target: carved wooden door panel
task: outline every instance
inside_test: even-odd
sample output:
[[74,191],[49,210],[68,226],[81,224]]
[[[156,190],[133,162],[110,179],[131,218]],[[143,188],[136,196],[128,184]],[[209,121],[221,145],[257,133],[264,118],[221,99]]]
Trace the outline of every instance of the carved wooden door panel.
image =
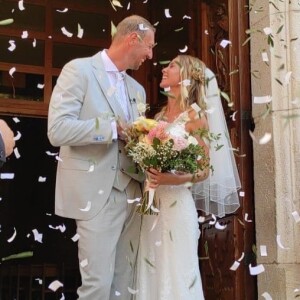
[[[256,279],[249,274],[249,264],[255,265],[255,256],[252,249],[254,242],[253,198],[252,147],[249,131],[252,127],[251,116],[250,75],[249,64],[250,59],[248,47],[242,45],[246,38],[245,31],[248,27],[247,1],[241,0],[203,0],[198,6],[198,20],[201,25],[198,38],[201,42],[201,48],[198,52],[207,65],[215,72],[220,89],[228,95],[234,107],[228,107],[228,99],[223,98],[223,104],[233,147],[238,150],[236,154],[236,159],[242,184],[240,195],[241,208],[236,213],[220,219],[219,223],[227,227],[223,230],[216,229],[214,224],[208,220],[201,227],[202,234],[200,239],[199,252],[201,264],[201,270],[206,299],[239,300],[256,299]],[[234,263],[239,267],[234,271],[229,269]]]
[[[254,242],[254,223],[252,157],[252,145],[249,133],[251,126],[250,68],[249,63],[250,59],[248,46],[243,44],[247,37],[245,31],[248,27],[247,0],[166,0],[162,1],[151,2],[151,8],[148,12],[148,17],[153,23],[159,22],[159,27],[156,35],[157,47],[155,48],[153,61],[157,63],[149,65],[150,75],[146,83],[149,100],[153,115],[162,103],[162,98],[158,88],[161,77],[161,67],[158,62],[164,60],[170,60],[180,53],[184,45],[188,46],[187,54],[195,55],[201,58],[216,75],[220,89],[229,96],[234,105],[231,109],[224,97],[223,102],[231,140],[233,147],[237,149],[236,159],[242,184],[240,200],[241,208],[235,213],[218,220],[221,225],[227,225],[224,230],[216,229],[209,219],[201,225],[201,235],[199,249],[200,265],[205,296],[205,300],[251,300],[256,299],[256,279],[249,274],[249,264],[255,265],[255,255],[252,249]],[[229,270],[235,261],[239,262],[239,267],[235,271]],[[167,8],[171,13],[172,18],[166,18],[163,11]],[[231,42],[226,46],[227,41]],[[247,213],[248,218],[244,218]]]

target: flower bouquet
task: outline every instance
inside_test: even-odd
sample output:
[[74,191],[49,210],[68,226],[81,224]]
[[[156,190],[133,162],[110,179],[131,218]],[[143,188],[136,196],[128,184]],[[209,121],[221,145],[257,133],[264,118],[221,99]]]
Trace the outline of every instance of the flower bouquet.
[[[131,157],[139,169],[144,172],[150,168],[154,168],[161,172],[182,172],[195,174],[199,171],[209,167],[209,160],[203,147],[199,145],[197,139],[185,130],[184,125],[178,124],[172,124],[162,121],[157,121],[152,119],[148,119],[144,117],[140,117],[126,130],[127,139],[127,143],[125,148],[129,157]],[[146,179],[144,194],[136,210],[142,214],[157,214],[159,210],[154,196],[155,190],[149,188]]]

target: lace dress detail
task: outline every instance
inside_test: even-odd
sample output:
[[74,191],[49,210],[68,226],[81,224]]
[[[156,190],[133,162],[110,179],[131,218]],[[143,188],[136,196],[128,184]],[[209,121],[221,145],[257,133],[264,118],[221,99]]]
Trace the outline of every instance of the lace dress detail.
[[[159,186],[156,190],[155,194],[160,203],[159,207],[160,211],[159,215],[143,215],[140,244],[138,257],[137,284],[136,288],[138,291],[134,298],[137,300],[199,300],[204,299],[199,268],[198,249],[198,240],[200,235],[197,212],[193,198],[189,189],[184,186]],[[184,125],[188,118],[188,114],[182,113],[176,120],[176,124]]]

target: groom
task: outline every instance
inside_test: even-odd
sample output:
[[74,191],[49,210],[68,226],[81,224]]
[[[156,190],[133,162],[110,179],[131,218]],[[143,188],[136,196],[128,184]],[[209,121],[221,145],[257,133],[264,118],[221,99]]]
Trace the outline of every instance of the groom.
[[152,59],[155,29],[146,19],[136,15],[124,19],[118,25],[110,47],[91,57],[73,60],[65,65],[58,79],[50,101],[48,120],[48,137],[53,146],[61,146],[57,170],[55,209],[57,215],[75,219],[79,236],[78,251],[82,284],[77,290],[80,300],[130,299],[135,261],[139,238],[140,218],[134,214],[132,205],[128,204],[127,199],[133,199],[140,196],[141,192],[137,174],[128,173],[128,169],[131,163],[125,154],[122,138],[122,124],[130,123],[138,117],[137,102],[145,103],[145,92],[142,86],[126,73],[127,69],[137,70],[146,59]]

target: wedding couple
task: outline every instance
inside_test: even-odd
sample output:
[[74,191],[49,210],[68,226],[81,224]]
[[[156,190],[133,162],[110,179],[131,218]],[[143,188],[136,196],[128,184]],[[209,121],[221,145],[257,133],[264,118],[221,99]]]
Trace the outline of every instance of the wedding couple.
[[[157,115],[156,119],[179,124],[189,133],[201,128],[212,130],[222,136],[218,143],[223,143],[219,153],[199,138],[199,142],[206,150],[215,169],[213,175],[208,169],[195,174],[161,173],[153,169],[149,169],[150,187],[156,188],[156,194],[160,201],[160,211],[158,216],[141,216],[135,212],[136,205],[126,200],[141,197],[141,187],[144,177],[132,172],[132,163],[125,153],[123,125],[132,123],[139,115],[138,104],[146,102],[144,88],[126,73],[127,69],[137,70],[144,61],[152,58],[154,44],[155,28],[141,16],[133,15],[122,20],[118,25],[110,47],[91,57],[73,60],[65,65],[58,79],[50,101],[48,121],[48,136],[52,145],[61,147],[57,169],[55,211],[57,215],[75,219],[79,236],[78,253],[82,283],[78,290],[79,299],[93,300],[122,299],[157,300],[161,299],[180,300],[204,299],[197,253],[199,234],[197,208],[220,216],[235,211],[239,205],[236,191],[240,184],[227,133],[227,129],[214,75],[199,59],[186,55],[179,55],[164,69],[160,88],[168,88],[169,97],[166,107]],[[186,183],[194,183],[189,188]]]

